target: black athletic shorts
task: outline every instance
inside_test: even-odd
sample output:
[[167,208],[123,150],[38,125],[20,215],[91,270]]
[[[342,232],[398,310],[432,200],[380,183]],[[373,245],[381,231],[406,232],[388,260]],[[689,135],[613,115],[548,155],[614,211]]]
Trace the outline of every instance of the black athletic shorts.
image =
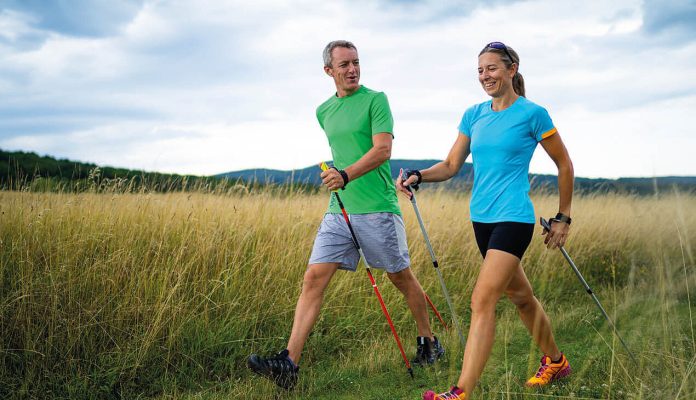
[[534,223],[505,222],[487,223],[473,222],[473,226],[476,240],[481,254],[484,258],[488,249],[494,249],[503,251],[512,254],[521,259],[531,241],[534,229]]

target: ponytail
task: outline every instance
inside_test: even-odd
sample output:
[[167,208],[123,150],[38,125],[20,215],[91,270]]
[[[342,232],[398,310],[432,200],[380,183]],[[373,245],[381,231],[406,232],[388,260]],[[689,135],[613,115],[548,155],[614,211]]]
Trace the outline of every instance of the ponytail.
[[520,96],[525,97],[525,85],[523,76],[518,72],[515,72],[517,73],[513,76],[512,83],[514,91]]

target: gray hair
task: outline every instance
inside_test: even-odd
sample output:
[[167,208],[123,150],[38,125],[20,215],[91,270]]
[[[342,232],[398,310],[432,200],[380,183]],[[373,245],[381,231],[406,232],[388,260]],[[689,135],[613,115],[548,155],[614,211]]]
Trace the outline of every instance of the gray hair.
[[332,58],[332,51],[337,47],[341,47],[357,50],[356,46],[352,42],[344,40],[336,40],[327,44],[323,51],[323,60],[325,66],[331,68],[333,59]]

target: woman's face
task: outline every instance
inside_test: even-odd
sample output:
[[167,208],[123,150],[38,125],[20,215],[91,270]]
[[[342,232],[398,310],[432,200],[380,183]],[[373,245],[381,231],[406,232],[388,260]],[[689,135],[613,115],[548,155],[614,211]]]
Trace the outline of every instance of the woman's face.
[[514,91],[512,84],[512,79],[516,72],[517,65],[513,64],[510,69],[506,68],[499,54],[491,52],[487,52],[479,56],[478,77],[481,84],[485,92],[492,97],[501,97],[509,91]]

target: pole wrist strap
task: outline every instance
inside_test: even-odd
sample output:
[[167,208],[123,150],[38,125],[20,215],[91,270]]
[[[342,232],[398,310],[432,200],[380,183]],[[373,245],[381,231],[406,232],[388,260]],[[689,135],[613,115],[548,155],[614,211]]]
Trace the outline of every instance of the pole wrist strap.
[[341,176],[343,180],[343,185],[341,189],[343,190],[349,182],[350,180],[345,170],[341,170],[335,167],[331,167],[331,169],[335,169]]
[[556,216],[555,215],[554,221],[563,222],[569,225],[570,225],[572,220],[571,217],[559,212]]

